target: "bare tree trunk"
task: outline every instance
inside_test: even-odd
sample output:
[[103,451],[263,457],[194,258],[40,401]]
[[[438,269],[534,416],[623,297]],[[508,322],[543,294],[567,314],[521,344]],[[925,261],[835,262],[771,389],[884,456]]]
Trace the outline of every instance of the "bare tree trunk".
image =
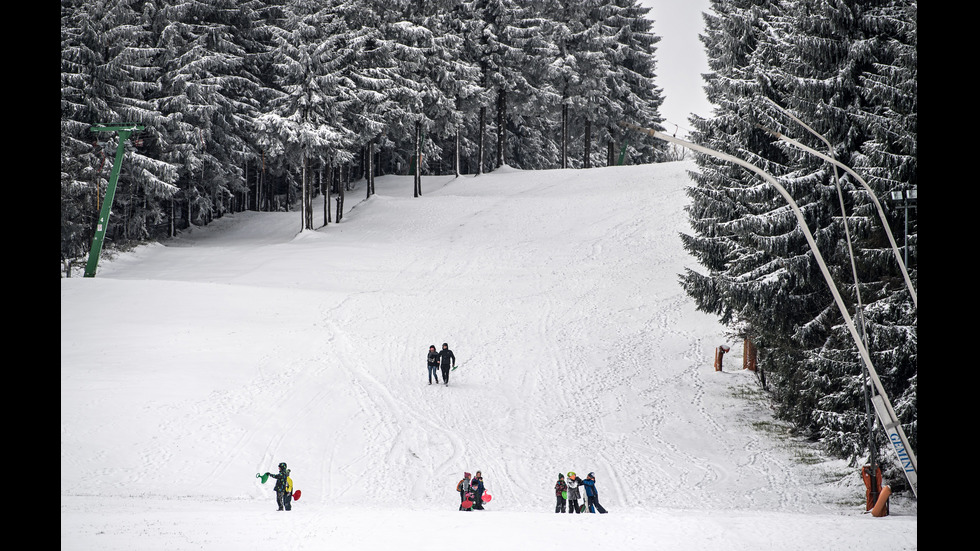
[[483,170],[485,142],[484,138],[486,129],[486,107],[482,105],[480,109],[479,122],[478,149],[478,158],[476,174],[477,175],[483,174]]
[[415,127],[414,164],[414,197],[418,197],[422,194],[421,189],[421,138],[422,134],[421,127],[421,121],[417,121]]
[[455,146],[454,161],[453,161],[455,177],[458,178],[460,175],[460,147],[461,147],[459,126],[457,125],[455,135]]
[[371,194],[370,178],[371,168],[370,147],[370,143],[362,148],[362,160],[366,191],[366,198],[370,198]]
[[248,160],[246,156],[244,163],[244,192],[243,210],[248,210],[249,206],[249,201],[248,197],[249,193],[248,180]]
[[319,173],[319,181],[321,192],[324,198],[323,222],[323,226],[327,226],[329,223],[331,215],[330,208],[330,188],[329,181],[324,186],[323,166],[321,165]]
[[506,143],[506,91],[502,87],[498,92],[497,133],[497,152],[496,167],[499,168],[504,165],[506,161],[505,157]]
[[340,180],[338,173],[339,171],[335,170],[331,166],[331,182],[337,182],[337,191],[338,189],[337,203],[336,222],[339,223],[343,216],[343,212],[345,196],[345,187]]
[[301,176],[302,180],[301,185],[301,220],[301,230],[312,230],[312,187],[308,181],[308,157],[304,154],[302,158]]
[[583,168],[591,168],[591,143],[592,139],[591,135],[592,131],[592,121],[587,119],[585,129],[585,146]]
[[307,229],[306,224],[307,196],[306,167],[306,157],[304,153],[301,159],[301,169],[300,173],[301,179],[301,206],[300,210],[301,218],[301,231]]
[[374,179],[375,175],[374,168],[375,167],[374,140],[373,139],[368,145],[368,164],[367,162],[368,172],[367,184],[369,187],[368,196],[375,194]]
[[568,130],[568,104],[562,104],[561,139],[561,151],[560,168],[564,169],[568,167],[567,160]]

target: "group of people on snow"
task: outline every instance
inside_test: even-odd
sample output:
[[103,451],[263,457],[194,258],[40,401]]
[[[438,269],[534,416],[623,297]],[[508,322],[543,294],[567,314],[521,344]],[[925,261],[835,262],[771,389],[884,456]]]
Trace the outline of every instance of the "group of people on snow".
[[[567,504],[567,513],[582,513],[587,505],[590,513],[608,513],[599,502],[598,491],[595,485],[595,475],[591,471],[584,480],[577,477],[576,472],[567,472],[567,480],[562,473],[558,473],[558,478],[555,488],[557,498],[555,513],[565,513]],[[581,498],[580,487],[584,487],[586,500],[580,507],[579,503]]]
[[[567,476],[559,472],[555,486],[556,498],[555,513],[569,513],[583,513],[587,505],[590,513],[606,514],[607,510],[600,504],[594,473],[590,472],[584,480],[580,478],[573,472],[568,472]],[[483,510],[485,488],[481,471],[476,471],[475,477],[465,471],[463,479],[458,482],[456,489],[460,496],[459,511]],[[430,386],[434,377],[436,384],[440,384],[439,375],[440,368],[442,373],[442,384],[448,385],[449,373],[455,366],[455,355],[449,348],[448,343],[442,343],[442,351],[437,351],[435,345],[430,345],[427,360]],[[279,463],[279,474],[264,473],[278,480],[275,487],[278,510],[290,511],[293,494],[292,481],[285,463]],[[585,489],[585,499],[580,506],[579,501],[582,497],[580,487]]]
[[[567,476],[561,473],[558,474],[558,479],[555,485],[556,501],[555,513],[565,513],[567,508],[568,513],[583,513],[587,505],[589,513],[608,513],[599,501],[594,472],[590,472],[584,480],[577,477],[576,472],[568,472]],[[456,489],[460,496],[459,511],[485,510],[483,506],[486,491],[481,470],[476,472],[473,477],[468,471],[458,483]],[[280,462],[277,474],[266,472],[264,476],[276,479],[275,489],[278,511],[290,511],[294,488],[290,473],[285,462]],[[579,501],[582,497],[580,490],[583,486],[585,491],[585,500],[580,506]]]
[[427,364],[429,376],[429,383],[431,386],[434,375],[436,384],[440,384],[438,373],[441,366],[443,380],[443,384],[448,385],[449,372],[455,365],[455,357],[453,353],[449,348],[447,343],[442,343],[442,351],[437,351],[435,345],[430,345],[427,360]]
[[460,494],[461,503],[459,509],[460,511],[483,510],[485,488],[481,471],[476,471],[475,476],[471,476],[469,472],[464,472],[464,478],[457,483],[457,490]]

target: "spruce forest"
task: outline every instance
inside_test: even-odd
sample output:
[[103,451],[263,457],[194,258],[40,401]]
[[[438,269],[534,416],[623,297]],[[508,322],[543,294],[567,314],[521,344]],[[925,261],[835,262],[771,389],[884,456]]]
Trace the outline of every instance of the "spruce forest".
[[[622,121],[660,130],[663,95],[657,84],[655,14],[631,0],[62,0],[61,263],[84,261],[116,149],[115,135],[90,132],[99,123],[132,122],[147,127],[127,150],[106,241],[119,245],[173,237],[185,229],[240,210],[298,210],[298,229],[314,229],[339,220],[346,192],[370,196],[376,174],[415,174],[415,196],[422,196],[421,174],[482,174],[504,165],[522,169],[577,168],[670,160],[667,144],[623,129]],[[884,205],[914,283],[917,279],[917,210],[888,200],[892,192],[917,189],[917,2],[909,0],[712,0],[701,37],[711,70],[703,77],[712,115],[691,118],[692,142],[745,159],[777,177],[800,205],[846,301],[861,314],[869,351],[914,449],[917,441],[917,314],[868,192],[847,173],[774,137],[779,132],[827,154],[827,144],[784,114],[790,112],[832,144],[831,155],[860,173]],[[702,267],[679,275],[679,281],[701,310],[718,315],[736,338],[750,340],[759,351],[760,379],[778,415],[834,454],[863,465],[869,451],[864,369],[794,216],[777,192],[746,170],[699,153],[689,192],[691,233],[679,236]],[[903,482],[880,430],[873,448],[897,486]],[[322,213],[313,213],[313,197],[328,193]]]
[[[618,123],[627,115],[647,125],[657,125],[662,92],[655,86],[653,22],[635,0],[586,0],[579,2],[499,0],[114,0],[62,1],[62,261],[87,253],[99,194],[108,178],[115,143],[99,143],[89,129],[95,123],[134,122],[146,125],[141,145],[129,152],[108,239],[117,242],[172,236],[190,225],[203,225],[229,211],[301,209],[304,230],[330,222],[327,212],[315,222],[309,199],[332,188],[342,198],[353,180],[367,179],[364,193],[370,197],[375,174],[477,174],[505,165],[526,169],[605,165],[626,139]],[[628,152],[634,162],[654,162],[663,148],[652,140],[633,139]]]

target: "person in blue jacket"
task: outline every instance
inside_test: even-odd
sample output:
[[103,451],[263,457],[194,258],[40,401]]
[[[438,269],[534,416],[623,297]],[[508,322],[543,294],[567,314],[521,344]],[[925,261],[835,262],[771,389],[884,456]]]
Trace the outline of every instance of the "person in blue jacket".
[[427,363],[429,378],[429,383],[431,386],[433,377],[434,376],[437,384],[439,384],[439,375],[438,377],[440,358],[440,354],[436,350],[435,345],[430,345],[427,357]]
[[485,491],[485,488],[481,471],[476,471],[475,475],[472,480],[471,485],[474,495],[474,502],[473,509],[478,510],[484,510],[483,503],[483,495]]
[[586,495],[590,513],[595,513],[597,508],[600,514],[608,513],[599,502],[598,497],[598,493],[595,484],[594,472],[590,472],[582,483],[585,487]]

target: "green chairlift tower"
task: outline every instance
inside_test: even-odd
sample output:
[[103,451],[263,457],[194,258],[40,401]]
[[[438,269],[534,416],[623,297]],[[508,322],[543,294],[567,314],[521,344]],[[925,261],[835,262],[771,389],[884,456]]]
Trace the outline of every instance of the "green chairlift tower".
[[132,123],[120,123],[118,124],[98,125],[91,128],[91,132],[117,132],[119,136],[119,141],[112,170],[100,213],[90,252],[83,277],[95,277],[111,210],[125,148],[125,144],[133,132],[144,130],[145,126]]

